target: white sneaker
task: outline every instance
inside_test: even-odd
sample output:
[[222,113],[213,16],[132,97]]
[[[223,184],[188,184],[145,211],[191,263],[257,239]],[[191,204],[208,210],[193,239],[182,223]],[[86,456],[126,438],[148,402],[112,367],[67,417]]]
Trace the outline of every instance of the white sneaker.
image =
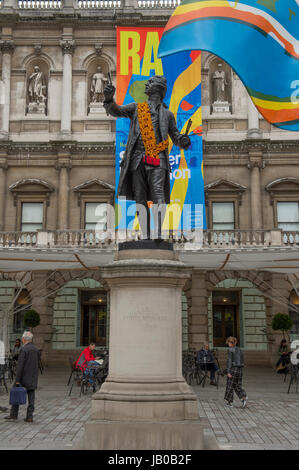
[[225,405],[232,408],[233,407],[233,403],[231,402],[226,401]]
[[248,400],[248,397],[246,396],[241,400],[242,402],[242,408],[245,408]]

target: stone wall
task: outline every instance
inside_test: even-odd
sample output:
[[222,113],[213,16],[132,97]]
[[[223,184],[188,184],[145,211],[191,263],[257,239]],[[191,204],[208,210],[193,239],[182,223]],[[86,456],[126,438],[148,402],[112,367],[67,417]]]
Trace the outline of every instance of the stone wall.
[[[3,329],[4,315],[7,310],[14,299],[15,293],[16,288],[21,286],[20,282],[9,280],[1,281],[0,286],[0,324],[1,332],[0,339],[2,339]],[[15,339],[20,337],[20,333],[13,333],[13,315],[10,315],[8,319],[9,343],[9,347],[12,348],[15,342]]]
[[80,344],[80,309],[78,291],[79,288],[84,289],[98,289],[103,288],[99,282],[92,279],[86,279],[81,281],[70,281],[59,291],[55,299],[53,311],[53,327],[55,330],[52,341],[52,349],[57,350],[70,350],[83,347]]

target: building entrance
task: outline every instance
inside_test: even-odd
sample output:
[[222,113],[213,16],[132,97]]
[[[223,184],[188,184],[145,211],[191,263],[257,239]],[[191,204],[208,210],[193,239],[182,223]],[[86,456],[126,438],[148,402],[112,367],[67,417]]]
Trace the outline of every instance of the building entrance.
[[219,290],[214,291],[212,296],[213,302],[213,347],[226,347],[225,342],[228,337],[231,336],[237,337],[239,342],[239,291]]
[[98,346],[106,346],[107,330],[107,292],[100,290],[99,291],[92,290],[88,291],[80,291],[81,303],[81,328],[80,343],[82,346],[86,346],[93,342]]

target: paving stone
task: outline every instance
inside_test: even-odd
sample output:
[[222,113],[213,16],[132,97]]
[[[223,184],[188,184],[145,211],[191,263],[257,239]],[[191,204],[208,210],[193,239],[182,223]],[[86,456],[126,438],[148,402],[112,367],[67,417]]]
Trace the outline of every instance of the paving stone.
[[[235,399],[234,408],[228,408],[224,406],[225,379],[222,379],[218,389],[207,384],[204,388],[195,385],[192,387],[199,399],[198,406],[199,414],[203,428],[215,435],[223,450],[252,449],[299,449],[299,393],[287,394],[288,381],[283,382],[280,377],[270,369],[247,367],[244,371],[244,381],[243,385],[249,397],[248,405],[245,409],[241,408],[239,400]],[[89,419],[91,404],[91,394],[79,397],[79,388],[75,386],[70,398],[68,392],[66,385],[70,370],[61,368],[47,368],[39,380],[39,387],[36,393],[36,407],[33,425],[28,426],[23,420],[26,412],[26,407],[20,407],[20,413],[18,422],[8,422],[2,419],[7,413],[0,413],[0,432],[1,438],[0,449],[10,449],[14,450],[23,449],[71,449],[82,436],[84,432],[84,423]],[[8,395],[0,389],[0,406],[8,406]]]

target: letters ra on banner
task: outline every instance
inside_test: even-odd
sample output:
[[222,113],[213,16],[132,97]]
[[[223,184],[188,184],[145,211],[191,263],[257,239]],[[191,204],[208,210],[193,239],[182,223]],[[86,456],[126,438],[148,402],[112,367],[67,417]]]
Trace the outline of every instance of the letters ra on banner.
[[[164,102],[173,113],[177,122],[177,126],[181,133],[185,132],[189,118],[193,121],[189,133],[192,145],[187,151],[181,150],[173,145],[170,140],[169,153],[169,163],[171,168],[170,179],[171,203],[168,207],[169,212],[172,204],[179,208],[179,215],[173,218],[165,217],[165,221],[171,220],[172,226],[162,228],[176,230],[182,228],[184,219],[184,227],[188,229],[195,228],[206,229],[205,215],[204,188],[202,153],[201,71],[201,56],[199,51],[189,51],[173,55],[161,60],[158,56],[159,43],[163,32],[163,28],[145,28],[117,27],[117,93],[116,100],[119,105],[124,105],[134,102],[143,102],[147,100],[144,90],[145,84],[151,75],[164,75],[167,80],[167,92]],[[121,119],[116,120],[116,186],[118,187],[121,161],[124,155],[130,127],[129,119]],[[126,229],[134,229],[134,202],[117,199],[116,204],[118,216],[117,228]],[[184,206],[186,211],[183,217]],[[198,207],[203,207],[199,212]],[[126,216],[130,213],[131,217]]]

